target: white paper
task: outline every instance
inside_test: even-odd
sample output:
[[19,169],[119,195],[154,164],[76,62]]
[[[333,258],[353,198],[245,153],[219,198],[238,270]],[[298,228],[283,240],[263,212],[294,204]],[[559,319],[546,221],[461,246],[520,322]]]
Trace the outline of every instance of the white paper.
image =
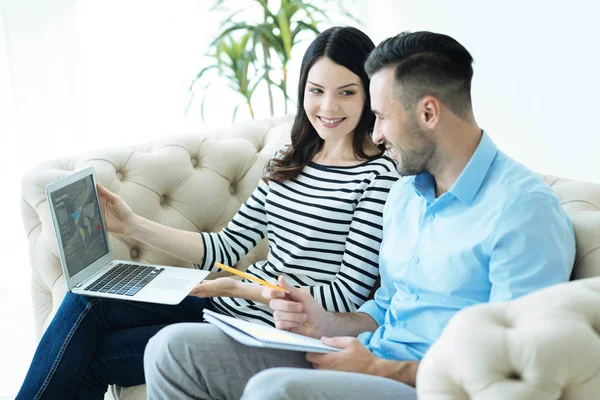
[[334,352],[342,350],[322,344],[320,340],[267,326],[257,324],[216,313],[209,310],[204,310],[204,316],[206,321],[213,324],[218,327],[235,340],[241,343],[251,346],[310,352]]

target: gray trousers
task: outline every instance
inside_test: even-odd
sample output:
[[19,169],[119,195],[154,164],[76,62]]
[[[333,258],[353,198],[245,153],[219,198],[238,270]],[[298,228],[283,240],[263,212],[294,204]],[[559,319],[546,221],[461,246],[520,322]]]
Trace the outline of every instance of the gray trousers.
[[185,323],[171,325],[163,329],[149,341],[145,351],[144,364],[148,399],[209,399],[230,400],[242,398],[248,400],[295,399],[332,399],[357,400],[367,398],[371,400],[386,399],[416,399],[416,393],[413,388],[393,380],[361,374],[333,371],[314,370],[305,358],[305,353],[301,352],[250,347],[236,342],[213,325],[204,323]]

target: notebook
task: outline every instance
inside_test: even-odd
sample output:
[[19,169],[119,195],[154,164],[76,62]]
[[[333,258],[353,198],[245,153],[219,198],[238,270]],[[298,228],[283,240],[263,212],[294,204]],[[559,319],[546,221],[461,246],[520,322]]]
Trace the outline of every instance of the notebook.
[[90,167],[77,172],[47,186],[46,193],[55,232],[62,267],[68,290],[74,293],[90,296],[167,304],[177,304],[186,297],[194,286],[202,281],[210,272],[201,270],[157,265],[150,265],[129,261],[113,259],[107,232],[100,205],[94,168]]
[[341,349],[332,347],[325,345],[319,340],[298,334],[282,330],[267,326],[257,324],[221,314],[205,309],[203,313],[205,321],[215,325],[232,338],[241,343],[249,346],[308,352],[327,353],[340,351]]

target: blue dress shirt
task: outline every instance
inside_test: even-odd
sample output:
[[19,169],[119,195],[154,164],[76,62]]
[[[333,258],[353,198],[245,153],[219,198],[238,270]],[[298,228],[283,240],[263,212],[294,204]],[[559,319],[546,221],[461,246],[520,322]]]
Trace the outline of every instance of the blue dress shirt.
[[399,180],[390,192],[384,209],[383,238],[380,253],[381,286],[372,299],[357,310],[368,314],[380,325],[374,333],[365,332],[357,338],[377,356],[385,359],[420,360],[454,314],[463,308],[485,302],[506,301],[569,279],[575,257],[575,238],[571,223],[553,192],[538,176],[497,149],[487,134],[483,133],[480,143],[467,165],[449,191],[436,198],[434,177],[427,172]]

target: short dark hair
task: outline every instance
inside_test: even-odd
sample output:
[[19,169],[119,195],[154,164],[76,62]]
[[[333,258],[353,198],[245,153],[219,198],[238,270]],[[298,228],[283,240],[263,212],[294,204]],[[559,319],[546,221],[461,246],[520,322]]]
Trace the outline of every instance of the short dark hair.
[[380,43],[370,54],[365,64],[365,68],[370,77],[377,72],[386,67],[395,67],[396,88],[403,88],[401,100],[407,108],[415,105],[419,100],[428,95],[432,95],[436,97],[454,113],[464,119],[470,117],[472,112],[471,97],[471,83],[473,75],[473,58],[466,48],[454,39],[446,35],[424,31],[418,32],[403,32]]
[[353,142],[354,153],[360,158],[369,158],[365,151],[365,140],[373,130],[375,118],[372,112],[369,94],[369,86],[370,80],[365,70],[364,65],[368,55],[375,47],[374,43],[365,33],[354,27],[338,27],[328,28],[317,36],[307,49],[302,60],[298,89],[297,111],[291,131],[291,144],[281,157],[274,157],[267,165],[264,180],[268,181],[272,180],[280,182],[296,177],[301,171],[312,159],[321,148],[323,142],[308,118],[304,109],[304,98],[308,74],[312,66],[322,57],[326,57],[335,63],[348,69],[359,77],[365,91],[365,102],[360,119],[356,127]]

